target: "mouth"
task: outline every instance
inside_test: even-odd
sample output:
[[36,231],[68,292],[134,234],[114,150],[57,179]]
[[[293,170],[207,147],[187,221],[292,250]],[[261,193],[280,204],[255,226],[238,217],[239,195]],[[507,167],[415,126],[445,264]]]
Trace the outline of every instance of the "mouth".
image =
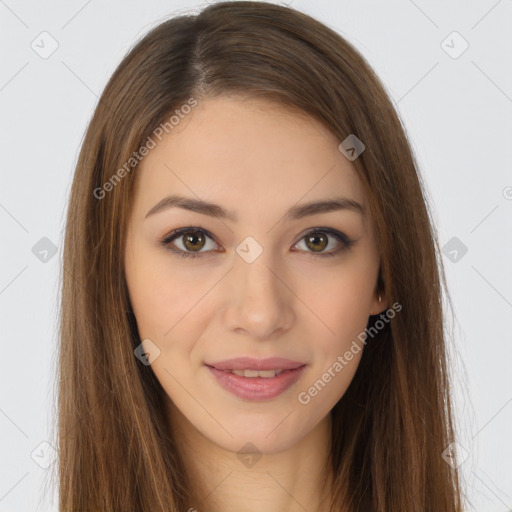
[[277,397],[292,386],[299,378],[306,366],[304,363],[282,358],[272,358],[261,360],[250,358],[240,358],[210,363],[205,363],[205,365],[222,388],[243,399],[251,401],[262,401]]
[[241,357],[216,362],[204,363],[208,366],[221,370],[236,371],[265,371],[269,370],[281,372],[285,370],[290,370],[298,368],[306,364],[305,363],[279,357],[275,357],[263,359],[259,359],[250,357]]
[[223,370],[229,372],[230,372],[241,377],[252,378],[258,378],[256,377],[265,378],[271,378],[275,377],[280,374],[284,371],[291,371],[289,370],[285,370],[281,369],[275,370],[261,370],[261,371],[250,369],[244,370]]

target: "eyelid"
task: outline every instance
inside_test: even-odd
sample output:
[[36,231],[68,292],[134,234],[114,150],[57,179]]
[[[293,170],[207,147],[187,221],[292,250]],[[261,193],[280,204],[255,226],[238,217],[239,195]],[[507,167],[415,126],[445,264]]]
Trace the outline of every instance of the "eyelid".
[[[336,239],[342,246],[329,252],[322,252],[316,253],[312,251],[306,251],[300,250],[297,252],[303,252],[313,257],[334,256],[350,248],[359,239],[351,239],[344,233],[333,228],[319,226],[309,228],[300,235],[292,247],[296,245],[310,234],[320,232],[328,235]],[[179,228],[172,231],[163,237],[159,242],[168,250],[182,257],[203,257],[206,255],[210,255],[214,252],[225,252],[224,250],[218,251],[184,251],[176,247],[170,248],[172,241],[189,232],[198,231],[202,233],[219,245],[214,236],[206,229],[200,226],[189,226],[187,227]]]

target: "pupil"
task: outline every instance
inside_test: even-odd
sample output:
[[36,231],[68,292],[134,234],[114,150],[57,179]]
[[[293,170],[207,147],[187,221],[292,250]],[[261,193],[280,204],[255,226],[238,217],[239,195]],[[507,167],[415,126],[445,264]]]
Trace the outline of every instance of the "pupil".
[[312,245],[314,246],[309,248],[311,248],[315,251],[319,252],[323,250],[325,246],[326,237],[320,234],[321,235],[310,235],[308,238],[308,242],[315,244],[317,244],[319,240],[323,240],[324,243],[319,247],[318,245]]
[[[189,234],[185,235],[185,246],[189,249],[199,249],[203,246],[200,243],[200,247],[196,246],[198,240],[203,242],[203,238],[199,232],[189,232],[193,234]],[[189,246],[192,245],[192,247]]]

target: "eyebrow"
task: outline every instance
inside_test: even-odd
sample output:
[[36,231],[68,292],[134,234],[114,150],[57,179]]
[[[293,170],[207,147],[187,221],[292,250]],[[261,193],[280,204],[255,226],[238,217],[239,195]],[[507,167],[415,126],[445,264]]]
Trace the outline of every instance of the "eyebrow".
[[[149,210],[145,217],[146,218],[150,216],[167,210],[171,208],[176,207],[217,218],[230,220],[237,223],[238,217],[234,212],[227,211],[219,205],[201,200],[178,195],[172,195],[164,198]],[[339,197],[337,198],[312,202],[294,206],[287,211],[283,217],[284,220],[296,220],[311,215],[335,211],[344,210],[352,211],[360,214],[364,216],[364,208],[360,203],[348,198]]]

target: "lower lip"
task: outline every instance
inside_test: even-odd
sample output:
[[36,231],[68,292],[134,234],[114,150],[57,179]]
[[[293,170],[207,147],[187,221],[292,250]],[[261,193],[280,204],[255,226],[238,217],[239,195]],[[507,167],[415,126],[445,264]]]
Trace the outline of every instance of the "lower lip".
[[300,378],[301,374],[305,367],[305,365],[292,370],[286,370],[274,377],[270,378],[255,377],[253,378],[239,376],[230,372],[220,370],[210,366],[206,366],[224,389],[243,399],[254,401],[261,401],[270,399],[278,396],[290,387]]

